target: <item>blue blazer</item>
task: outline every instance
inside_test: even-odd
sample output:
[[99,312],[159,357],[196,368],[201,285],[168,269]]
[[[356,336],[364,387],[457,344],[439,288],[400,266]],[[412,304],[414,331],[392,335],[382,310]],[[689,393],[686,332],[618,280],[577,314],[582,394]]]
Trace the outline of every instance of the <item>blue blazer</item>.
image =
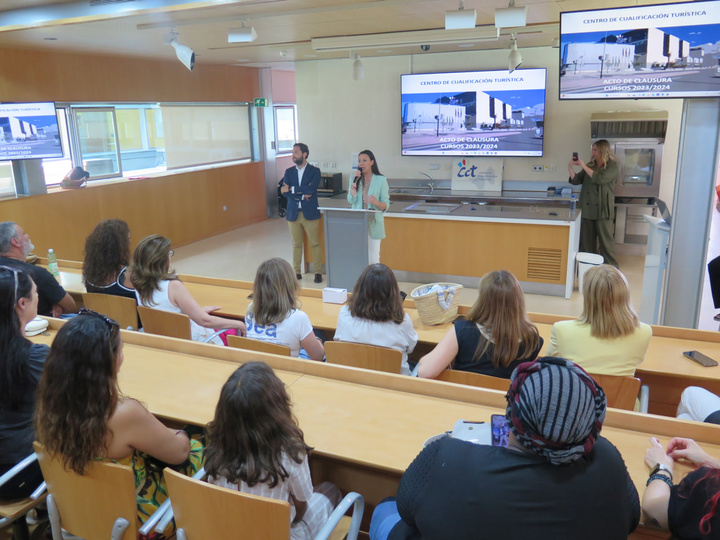
[[[318,209],[318,203],[317,190],[319,186],[321,178],[320,169],[311,165],[308,163],[303,174],[303,179],[302,186],[298,186],[298,176],[297,167],[293,166],[285,171],[283,183],[295,189],[283,194],[287,198],[286,221],[296,221],[299,213],[298,201],[300,201],[305,219],[312,220],[320,219],[321,215]],[[306,194],[311,196],[307,199],[303,198]]]

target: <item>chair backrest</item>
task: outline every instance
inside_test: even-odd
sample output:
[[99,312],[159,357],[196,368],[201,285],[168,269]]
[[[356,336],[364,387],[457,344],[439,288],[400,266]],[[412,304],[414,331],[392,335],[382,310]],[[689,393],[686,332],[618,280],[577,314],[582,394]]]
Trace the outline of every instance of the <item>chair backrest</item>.
[[129,298],[116,295],[96,293],[83,293],[82,295],[84,306],[113,319],[118,322],[121,328],[126,329],[130,328],[138,330],[138,323],[137,302]]
[[641,382],[639,378],[628,376],[619,376],[592,374],[591,372],[591,376],[603,389],[607,399],[608,406],[611,407],[629,410],[634,410],[636,401],[640,390]]
[[177,528],[182,528],[188,540],[235,538],[242,538],[248,540],[287,540],[290,536],[290,506],[288,502],[250,495],[233,490],[212,485],[183,475],[166,467],[164,474],[168,491],[171,501]]
[[147,307],[143,306],[137,306],[137,310],[143,325],[144,332],[148,333],[190,340],[192,336],[189,316],[179,313],[175,313]]
[[290,347],[285,345],[271,343],[245,337],[234,335],[228,335],[227,338],[229,347],[231,347],[260,352],[270,353],[287,356],[290,356]]
[[505,379],[482,374],[458,370],[444,369],[436,378],[436,380],[491,389],[504,391],[505,393],[509,389],[510,383],[509,379]]
[[325,344],[325,351],[327,363],[337,364],[392,373],[401,373],[402,359],[402,351],[395,349],[364,344],[335,341],[327,341]]
[[136,540],[138,534],[137,525],[137,511],[134,473],[129,466],[97,461],[90,464],[84,475],[79,475],[63,466],[62,461],[49,455],[42,444],[35,441],[34,445],[48,490],[53,497],[59,511],[62,527],[72,534],[90,540],[110,538],[116,519],[120,517],[125,518],[130,524],[122,538],[124,540]]

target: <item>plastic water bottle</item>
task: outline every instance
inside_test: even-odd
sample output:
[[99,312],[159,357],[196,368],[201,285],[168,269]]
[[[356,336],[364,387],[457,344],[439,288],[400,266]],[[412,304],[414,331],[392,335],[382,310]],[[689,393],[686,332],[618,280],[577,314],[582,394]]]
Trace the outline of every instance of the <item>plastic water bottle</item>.
[[573,214],[576,210],[576,208],[577,200],[575,195],[572,195],[570,203],[570,213]]
[[56,256],[53,249],[48,249],[48,267],[50,272],[54,277],[59,278],[59,269]]

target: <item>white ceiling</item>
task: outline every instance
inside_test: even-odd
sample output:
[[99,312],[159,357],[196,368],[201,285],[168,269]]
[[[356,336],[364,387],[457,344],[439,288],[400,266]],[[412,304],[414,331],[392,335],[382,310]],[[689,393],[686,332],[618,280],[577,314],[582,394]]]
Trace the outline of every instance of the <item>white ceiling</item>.
[[[458,0],[72,0],[2,0],[0,11],[0,46],[39,48],[170,59],[174,57],[174,50],[163,43],[164,36],[174,27],[181,43],[195,49],[198,63],[284,67],[291,67],[293,61],[349,57],[349,51],[319,52],[312,48],[311,38],[414,31],[441,30],[449,35],[469,32],[443,30],[445,11],[458,9]],[[586,0],[548,1],[542,0],[517,0],[517,6],[528,5],[528,27],[517,38],[519,48],[549,46],[557,34],[557,23],[560,11],[568,11],[653,3],[658,1]],[[509,48],[510,38],[508,29],[498,40],[432,45],[430,51],[422,52],[417,42],[411,45],[364,49],[358,52],[362,56],[429,54],[459,50]],[[476,9],[479,36],[493,29],[495,8],[507,7],[507,0],[465,0],[465,9]],[[250,44],[228,44],[227,29],[241,26],[243,18],[257,30],[258,39]]]

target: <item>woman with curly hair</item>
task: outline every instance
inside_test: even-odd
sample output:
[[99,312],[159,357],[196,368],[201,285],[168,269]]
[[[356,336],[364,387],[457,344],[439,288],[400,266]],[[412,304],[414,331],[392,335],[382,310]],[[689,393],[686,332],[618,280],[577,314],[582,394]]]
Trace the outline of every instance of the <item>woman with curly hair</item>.
[[117,295],[135,299],[135,294],[126,271],[130,257],[130,231],[126,222],[119,219],[109,219],[100,222],[86,239],[84,251],[85,256],[82,271],[83,281],[88,292]]
[[206,428],[208,442],[205,466],[209,483],[247,493],[289,502],[291,509],[291,540],[314,539],[341,499],[341,494],[337,487],[327,481],[313,488],[307,456],[312,449],[305,443],[303,434],[292,412],[290,398],[284,384],[267,364],[260,362],[249,362],[237,369],[223,386],[213,421]]
[[83,309],[78,316],[67,322],[58,332],[52,344],[39,387],[36,414],[37,437],[49,453],[62,461],[65,467],[79,474],[84,474],[94,460],[103,459],[131,466],[135,474],[139,521],[143,523],[166,498],[162,471],[165,466],[172,466],[189,474],[200,470],[202,458],[202,444],[190,439],[185,431],[167,428],[139,402],[122,395],[118,385],[118,372],[123,362],[123,344],[118,323],[97,313]]

